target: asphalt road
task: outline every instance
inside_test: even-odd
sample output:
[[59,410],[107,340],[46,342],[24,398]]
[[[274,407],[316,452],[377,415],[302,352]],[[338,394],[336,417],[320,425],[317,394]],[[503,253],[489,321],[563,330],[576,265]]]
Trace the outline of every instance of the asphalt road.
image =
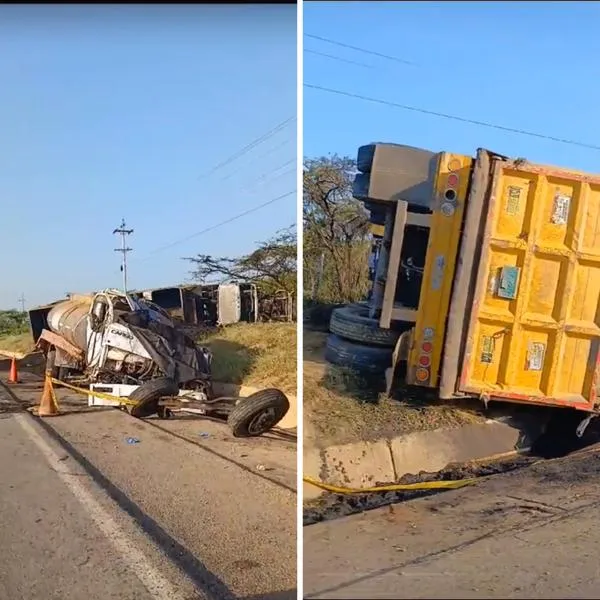
[[304,597],[309,598],[413,598],[457,599],[461,598],[586,599],[598,598],[600,591],[598,559],[598,511],[600,507],[600,451],[596,448],[584,454],[537,464],[524,470],[495,476],[474,486],[313,525],[304,528]]
[[[276,437],[234,441],[224,425],[195,419],[143,422],[115,410],[81,410],[81,401],[61,393],[61,407],[67,414],[42,420],[13,411],[6,393],[0,388],[6,411],[0,421],[0,474],[4,492],[0,496],[0,536],[2,540],[0,597],[14,599],[163,598],[189,600],[196,598],[261,598],[276,600],[296,597],[296,513],[295,474],[296,450],[293,441]],[[111,516],[110,523],[121,523],[118,535],[95,518],[95,504],[84,501],[68,484],[75,480]],[[39,384],[28,382],[12,388],[22,405],[39,399]],[[49,459],[45,446],[54,448],[55,457]],[[60,475],[65,468],[74,470],[75,474]],[[138,565],[152,565],[148,572]],[[44,443],[34,442],[36,434]]]

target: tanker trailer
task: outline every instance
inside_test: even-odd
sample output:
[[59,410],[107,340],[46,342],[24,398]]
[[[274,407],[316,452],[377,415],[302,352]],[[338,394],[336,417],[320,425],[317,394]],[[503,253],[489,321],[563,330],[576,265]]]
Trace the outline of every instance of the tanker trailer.
[[129,398],[133,417],[144,418],[157,414],[159,418],[168,418],[176,411],[191,412],[202,415],[225,418],[235,437],[257,436],[269,430],[282,420],[289,409],[289,400],[279,389],[264,389],[246,398],[215,397],[212,384],[212,353],[206,348],[198,346],[191,338],[177,328],[168,314],[143,299],[136,299],[117,290],[107,290],[88,296],[77,296],[54,305],[47,315],[48,328],[43,329],[36,345],[46,354],[46,370],[56,379],[65,379],[73,375],[82,376],[90,388],[90,403],[94,392]]

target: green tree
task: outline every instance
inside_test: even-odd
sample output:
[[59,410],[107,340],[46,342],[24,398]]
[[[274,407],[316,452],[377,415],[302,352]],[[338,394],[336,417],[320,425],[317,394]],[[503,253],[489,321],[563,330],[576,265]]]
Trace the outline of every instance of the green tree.
[[249,254],[239,257],[216,257],[209,255],[200,254],[194,257],[185,258],[193,264],[191,274],[194,279],[202,283],[210,281],[225,282],[239,282],[256,284],[260,291],[266,295],[272,294],[282,291],[292,296],[296,295],[297,281],[297,237],[295,225],[279,231],[273,237],[266,241],[259,243],[257,248]]
[[15,310],[4,310],[0,312],[0,335],[16,335],[28,332],[28,317],[27,313],[22,312]]
[[332,156],[304,160],[303,188],[304,298],[325,302],[352,302],[363,298],[368,288],[368,278],[369,230],[368,215],[361,202],[352,197],[352,184],[356,170],[355,162],[349,157]]

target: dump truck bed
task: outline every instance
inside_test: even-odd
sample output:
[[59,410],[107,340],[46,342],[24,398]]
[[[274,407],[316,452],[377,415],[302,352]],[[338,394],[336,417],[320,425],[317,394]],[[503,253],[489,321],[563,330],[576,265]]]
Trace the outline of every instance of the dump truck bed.
[[467,394],[501,400],[570,407],[591,412],[597,408],[597,382],[600,360],[600,177],[557,168],[503,159],[480,150],[472,174],[456,268],[454,272],[440,375],[440,396],[445,397]]

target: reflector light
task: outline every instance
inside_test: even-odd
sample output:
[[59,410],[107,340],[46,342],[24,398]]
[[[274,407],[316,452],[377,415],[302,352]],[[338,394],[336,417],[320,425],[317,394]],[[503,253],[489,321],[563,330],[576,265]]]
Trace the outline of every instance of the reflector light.
[[456,171],[460,169],[461,167],[461,161],[455,158],[449,161],[447,167],[449,171]]
[[459,182],[459,178],[457,174],[455,173],[451,173],[448,177],[447,182],[447,186],[451,188],[455,188],[458,187]]
[[427,380],[429,376],[429,373],[427,369],[423,368],[419,368],[416,372],[416,378],[417,380],[422,382]]
[[429,367],[430,365],[430,357],[426,355],[422,355],[421,357],[420,355],[419,362],[420,366],[425,367]]
[[431,342],[427,341],[424,341],[421,347],[423,352],[428,354],[432,352],[433,346]]

